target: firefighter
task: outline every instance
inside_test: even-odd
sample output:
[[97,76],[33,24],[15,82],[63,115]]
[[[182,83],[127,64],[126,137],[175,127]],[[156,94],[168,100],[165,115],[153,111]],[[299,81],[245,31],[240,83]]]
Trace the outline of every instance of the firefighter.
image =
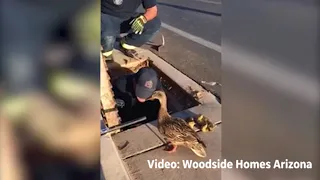
[[[116,39],[121,33],[128,33],[120,42],[122,51],[128,56],[136,59],[140,59],[141,57],[134,48],[141,46],[148,41],[159,31],[161,24],[160,20],[157,16],[157,5],[156,0],[101,0],[101,37],[102,53],[106,60],[112,60],[112,53]],[[138,8],[142,5],[145,10],[145,13],[137,13]]]
[[113,86],[113,90],[114,92],[119,114],[123,121],[136,119],[145,116],[149,120],[157,120],[158,111],[160,107],[160,104],[158,100],[147,100],[152,95],[154,91],[159,90],[163,90],[160,80],[156,72],[152,68],[148,67],[145,67],[140,69],[137,73],[130,74],[121,77],[116,80]]

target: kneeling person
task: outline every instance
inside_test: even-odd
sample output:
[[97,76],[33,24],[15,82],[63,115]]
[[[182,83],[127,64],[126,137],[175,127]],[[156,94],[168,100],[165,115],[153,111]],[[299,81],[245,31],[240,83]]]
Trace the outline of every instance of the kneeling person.
[[[157,0],[101,0],[101,44],[103,49],[102,53],[106,58],[106,60],[113,60],[112,54],[115,42],[117,37],[122,33],[128,33],[121,41],[121,50],[128,56],[136,59],[140,59],[144,56],[140,54],[134,49],[141,46],[152,39],[159,30],[161,26],[161,22],[158,16],[157,4]],[[146,11],[143,13],[138,13],[137,10],[141,4]]]
[[156,120],[157,118],[160,105],[159,101],[155,100],[146,100],[152,95],[154,91],[159,90],[163,90],[162,86],[157,74],[153,68],[145,67],[140,69],[137,73],[132,74],[123,76],[116,80],[113,86],[113,89],[115,96],[120,117],[122,118],[122,121],[126,121],[131,120],[145,116],[146,116],[148,120]]

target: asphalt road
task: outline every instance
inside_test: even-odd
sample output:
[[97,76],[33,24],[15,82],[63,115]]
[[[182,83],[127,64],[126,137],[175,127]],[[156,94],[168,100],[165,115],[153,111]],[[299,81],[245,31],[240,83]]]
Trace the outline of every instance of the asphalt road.
[[220,45],[221,43],[221,0],[159,0],[158,3],[159,11],[159,15],[162,21],[163,22],[196,36],[200,37],[206,40]]
[[[166,43],[163,49],[161,49],[159,56],[163,57],[168,62],[188,76],[201,84],[201,81],[214,82],[221,83],[221,72],[220,68],[221,64],[221,46],[221,12],[222,8],[221,4],[221,0],[158,0],[159,16],[163,22],[161,32],[165,37],[165,41]],[[202,85],[208,90],[221,96],[221,86],[219,85],[214,86]],[[159,42],[159,34],[154,40],[155,42]]]

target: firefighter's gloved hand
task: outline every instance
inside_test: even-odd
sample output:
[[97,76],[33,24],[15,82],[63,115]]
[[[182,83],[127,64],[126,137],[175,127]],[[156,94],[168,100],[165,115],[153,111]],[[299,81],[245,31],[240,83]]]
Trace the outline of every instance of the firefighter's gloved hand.
[[131,26],[131,28],[135,34],[142,34],[144,27],[144,26],[147,22],[147,19],[142,15],[134,19],[130,22]]

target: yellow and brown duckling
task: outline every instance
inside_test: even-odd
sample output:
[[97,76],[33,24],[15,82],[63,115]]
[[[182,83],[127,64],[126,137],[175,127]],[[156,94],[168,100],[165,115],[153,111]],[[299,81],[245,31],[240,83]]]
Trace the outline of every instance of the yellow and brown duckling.
[[190,117],[186,119],[185,120],[189,126],[190,126],[193,130],[196,124],[193,117]]
[[189,126],[187,122],[180,118],[178,118],[170,116],[167,110],[167,101],[166,94],[162,91],[155,91],[149,100],[154,99],[158,99],[161,105],[160,106],[158,117],[158,129],[161,134],[172,144],[173,148],[168,152],[170,153],[175,152],[178,145],[179,146],[184,146],[192,150],[197,156],[202,157],[206,157],[206,153],[205,149],[206,147],[205,143],[204,143],[193,129]]
[[186,121],[189,125],[192,128],[196,127],[195,126],[203,132],[207,132],[212,131],[216,128],[218,124],[220,124],[221,123],[214,124],[206,117],[203,115],[199,115],[195,118],[191,117],[186,119]]
[[195,121],[197,125],[198,125],[202,132],[204,132],[213,131],[216,126],[214,126],[214,125],[208,118],[203,115],[199,115],[196,119]]

